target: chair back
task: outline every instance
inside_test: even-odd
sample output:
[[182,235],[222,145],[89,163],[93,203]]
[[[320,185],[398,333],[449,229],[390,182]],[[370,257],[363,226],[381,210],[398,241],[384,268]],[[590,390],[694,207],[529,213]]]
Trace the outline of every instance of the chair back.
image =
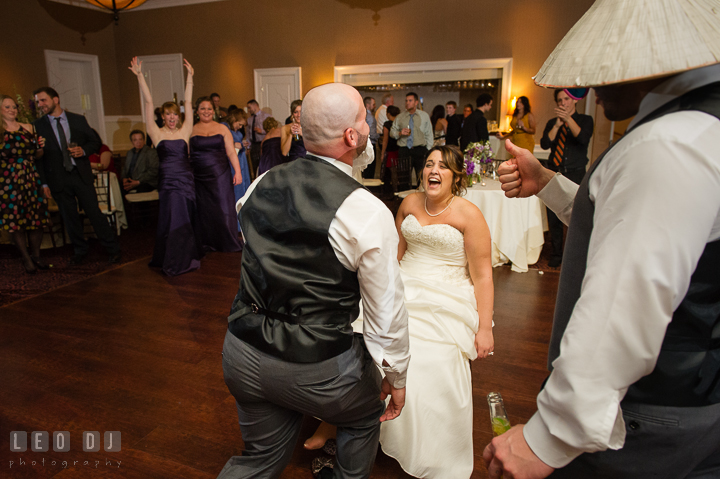
[[408,157],[399,157],[397,160],[396,175],[397,177],[396,182],[393,186],[393,191],[398,191],[403,189],[407,189],[411,188],[411,176],[412,164],[411,157],[407,156]]

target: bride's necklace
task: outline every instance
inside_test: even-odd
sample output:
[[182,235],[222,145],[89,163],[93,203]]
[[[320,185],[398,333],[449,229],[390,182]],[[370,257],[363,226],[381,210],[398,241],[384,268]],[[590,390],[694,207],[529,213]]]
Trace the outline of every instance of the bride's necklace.
[[438,216],[445,212],[451,205],[454,200],[455,196],[453,196],[451,200],[447,206],[441,211],[439,213],[433,214],[429,213],[428,209],[427,208],[427,196],[426,196],[424,205],[425,209],[426,212],[429,216],[434,217]]

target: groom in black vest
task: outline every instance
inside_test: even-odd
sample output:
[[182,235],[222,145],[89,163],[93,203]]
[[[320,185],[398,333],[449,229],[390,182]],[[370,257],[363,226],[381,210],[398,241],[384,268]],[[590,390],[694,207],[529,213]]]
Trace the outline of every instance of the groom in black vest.
[[[569,227],[563,259],[549,351],[550,375],[537,398],[538,412],[527,422],[492,440],[483,453],[490,477],[537,478],[720,478],[720,153],[720,36],[709,32],[720,30],[720,11],[702,3],[621,0],[599,0],[558,46],[534,80],[541,86],[568,88],[593,87],[606,117],[613,122],[633,118],[625,134],[596,160],[579,185],[542,167],[532,155],[507,143],[508,151],[517,157],[499,168],[500,179],[508,197],[538,195]],[[683,42],[656,42],[657,38],[684,38]]]
[[[299,433],[303,415],[314,416],[337,426],[336,478],[369,478],[378,446],[380,422],[397,418],[404,404],[406,373],[409,360],[407,320],[397,258],[398,235],[389,209],[351,177],[353,165],[367,165],[368,128],[362,97],[353,87],[338,83],[320,86],[308,92],[303,101],[302,125],[307,157],[273,168],[258,178],[239,202],[239,218],[246,243],[242,259],[240,286],[232,306],[223,352],[223,365],[226,384],[236,400],[244,448],[243,455],[230,458],[218,477],[223,478],[278,478],[290,459]],[[358,317],[361,298],[363,303],[364,336],[353,334],[351,323]],[[378,367],[384,370],[382,382]],[[383,400],[389,395],[387,409]]]

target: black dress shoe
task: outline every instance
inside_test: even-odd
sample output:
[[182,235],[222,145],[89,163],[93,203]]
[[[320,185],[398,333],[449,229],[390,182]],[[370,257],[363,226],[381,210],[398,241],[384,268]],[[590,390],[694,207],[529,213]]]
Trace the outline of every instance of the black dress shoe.
[[551,257],[551,258],[548,262],[548,266],[554,268],[560,267],[562,262],[562,258],[560,257]]
[[23,266],[27,274],[36,274],[38,270],[37,269],[31,262],[30,267],[23,261]]
[[43,262],[40,258],[41,257],[31,256],[31,259],[33,263],[38,269],[42,270],[46,270],[50,268],[50,266]]
[[82,264],[84,262],[86,255],[82,254],[76,254],[70,259],[69,264],[73,266]]
[[108,264],[119,264],[121,261],[121,254],[119,251],[118,253],[110,254],[108,260]]

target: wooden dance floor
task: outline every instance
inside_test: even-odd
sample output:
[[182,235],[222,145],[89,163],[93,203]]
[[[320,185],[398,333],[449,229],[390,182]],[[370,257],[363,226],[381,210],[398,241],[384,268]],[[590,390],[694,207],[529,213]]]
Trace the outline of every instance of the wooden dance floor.
[[[0,309],[0,478],[214,478],[231,455],[240,454],[243,448],[234,402],[222,378],[221,353],[228,312],[238,285],[240,254],[214,253],[206,256],[199,271],[170,279],[147,268],[147,257],[91,278]],[[546,374],[545,362],[559,273],[512,273],[508,267],[495,268],[495,355],[484,361],[473,363],[475,470],[473,478],[487,477],[481,451],[492,437],[485,396],[491,391],[501,391],[512,423],[525,422],[535,410],[534,399]],[[47,431],[51,440],[55,431],[69,431],[70,451],[31,452],[29,438],[27,452],[9,452],[10,431]],[[282,478],[312,478],[308,465],[317,454],[302,449],[302,439],[310,435],[318,422],[307,417],[296,451]],[[82,431],[120,431],[121,452],[104,452],[83,452]],[[372,478],[408,477],[394,460],[379,452]]]

